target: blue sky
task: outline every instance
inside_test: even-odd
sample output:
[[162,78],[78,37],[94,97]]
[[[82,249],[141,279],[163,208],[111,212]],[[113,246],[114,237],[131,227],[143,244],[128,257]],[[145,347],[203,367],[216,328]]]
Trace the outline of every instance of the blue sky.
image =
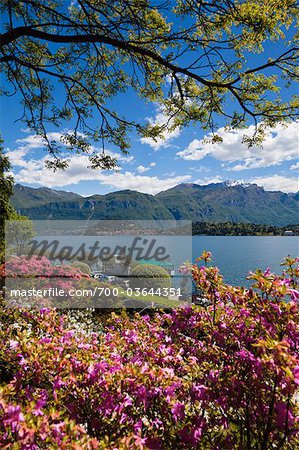
[[[199,125],[177,130],[165,134],[165,139],[155,142],[150,139],[142,139],[134,134],[131,135],[131,147],[129,156],[121,156],[119,160],[119,168],[117,172],[97,171],[89,169],[87,157],[83,155],[73,156],[69,169],[54,174],[45,168],[44,163],[47,158],[42,141],[27,130],[21,122],[14,122],[21,114],[20,97],[1,98],[1,132],[5,142],[5,148],[11,160],[15,182],[34,187],[46,186],[52,188],[76,192],[83,195],[102,194],[116,190],[131,189],[147,193],[154,194],[183,182],[188,183],[207,184],[211,182],[219,182],[230,179],[256,183],[268,190],[281,190],[285,192],[298,192],[298,148],[299,138],[298,123],[293,123],[287,128],[280,126],[269,132],[262,148],[247,148],[241,141],[245,130],[229,131],[222,128],[220,121],[218,132],[224,140],[220,145],[204,144],[201,140],[209,134],[204,134]],[[161,124],[167,120],[157,105],[144,104],[132,93],[120,96],[114,100],[115,107],[133,118]],[[58,140],[62,129],[52,129],[50,137]],[[117,154],[117,149],[108,146],[106,151],[112,155]],[[249,133],[253,130],[249,128],[245,133]],[[65,129],[70,129],[66,123]]]

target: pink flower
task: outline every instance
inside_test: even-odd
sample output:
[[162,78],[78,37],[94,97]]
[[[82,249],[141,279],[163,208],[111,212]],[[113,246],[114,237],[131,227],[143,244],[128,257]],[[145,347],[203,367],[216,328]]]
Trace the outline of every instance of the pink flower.
[[193,385],[192,389],[192,393],[194,397],[194,399],[199,400],[204,400],[206,397],[207,387],[203,385]]
[[46,392],[42,392],[44,393],[40,396],[42,397],[38,399],[34,408],[33,414],[36,416],[41,416],[44,414],[42,410],[42,408],[44,408],[46,406],[47,400],[48,397]]
[[200,419],[198,419],[198,423],[192,426],[187,426],[182,429],[179,433],[183,441],[190,444],[191,444],[195,449],[201,437],[202,433],[202,424],[200,423]]
[[179,420],[183,420],[185,416],[185,405],[182,403],[179,402],[175,403],[171,409],[175,422],[178,422]]
[[22,354],[21,354],[16,355],[20,358],[19,364],[22,366],[25,366],[27,362],[25,358],[24,358]]
[[293,369],[294,380],[297,385],[299,385],[299,365],[295,366],[294,371]]
[[146,438],[142,438],[141,436],[135,435],[134,438],[136,447],[140,449],[141,450],[145,448],[146,440]]
[[295,301],[299,301],[299,291],[298,291],[294,289],[289,289],[290,297],[291,295],[291,300],[297,302]]
[[15,349],[19,346],[19,342],[14,340],[10,340],[9,343],[11,349]]
[[268,267],[263,274],[265,278],[266,277],[273,275],[271,272],[270,268]]
[[135,432],[139,432],[142,428],[143,424],[141,419],[139,419],[134,425],[133,427]]
[[20,406],[16,406],[10,405],[6,408],[2,421],[3,420],[4,425],[9,426],[11,426],[12,430],[15,431],[19,422],[24,422],[25,420],[23,414],[22,414]]
[[191,263],[187,261],[188,262],[183,263],[179,268],[179,273],[184,274],[182,275],[191,274],[192,267]]
[[293,427],[294,423],[294,417],[291,412],[287,407],[286,403],[281,402],[277,402],[276,407],[277,419],[277,425],[279,429],[284,429],[286,425],[286,420],[288,424],[288,427]]

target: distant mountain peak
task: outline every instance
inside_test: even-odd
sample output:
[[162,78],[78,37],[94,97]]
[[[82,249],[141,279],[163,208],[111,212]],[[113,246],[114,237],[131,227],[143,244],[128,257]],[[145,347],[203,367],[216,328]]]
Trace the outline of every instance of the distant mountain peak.
[[15,185],[12,202],[17,211],[33,219],[87,219],[91,217],[96,220],[131,220],[135,219],[152,220],[190,220],[194,222],[206,221],[211,222],[253,223],[280,226],[298,223],[298,210],[299,194],[287,194],[279,191],[269,192],[257,185],[234,180],[207,184],[183,183],[167,190],[161,192],[154,196],[127,189],[103,195],[94,195],[86,198],[74,193],[53,190],[48,188],[31,188],[19,185]]
[[227,180],[222,183],[224,186],[229,187],[241,186],[242,187],[247,188],[251,186],[257,186],[254,184],[250,183],[239,180],[235,180],[229,179],[231,180]]

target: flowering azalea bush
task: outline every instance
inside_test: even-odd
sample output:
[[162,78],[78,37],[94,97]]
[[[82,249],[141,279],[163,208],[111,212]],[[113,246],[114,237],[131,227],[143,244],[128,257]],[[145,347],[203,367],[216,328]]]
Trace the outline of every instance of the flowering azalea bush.
[[[32,307],[37,308],[54,306],[58,308],[118,308],[123,306],[122,302],[113,291],[110,284],[106,283],[101,283],[97,280],[93,279],[83,270],[86,265],[85,263],[70,265],[55,265],[46,257],[39,257],[34,255],[29,258],[22,256],[18,257],[16,256],[12,257],[4,264],[0,265],[0,278],[4,278],[8,288],[9,297],[7,299],[9,305],[15,307]],[[37,290],[47,291],[47,295],[43,297],[32,295],[28,296],[28,292],[34,288]],[[22,295],[14,295],[10,293],[12,288],[21,291]],[[58,296],[60,289],[64,295]],[[88,292],[88,295],[82,295]]]
[[[70,290],[78,288],[84,280],[91,278],[85,273],[78,268],[70,265],[54,265],[47,257],[39,257],[34,255],[29,258],[22,256],[14,256],[9,258],[4,264],[0,265],[0,278],[5,279],[5,284],[9,287],[8,291],[19,288],[25,295],[19,296],[10,295],[8,302],[10,306],[19,307],[23,306],[34,307],[53,306],[69,307],[76,302],[74,298],[69,298],[68,294]],[[28,291],[33,289],[38,290],[48,290],[49,295],[43,297],[31,295],[26,295]],[[59,290],[63,290],[66,294],[65,298],[57,298],[54,293]]]
[[112,314],[110,321],[104,328],[87,333],[58,311],[52,309],[32,310],[0,310],[1,330],[0,368],[1,384],[0,409],[0,448],[39,449],[197,449],[201,450],[246,449],[293,449],[298,446],[299,418],[298,396],[299,380],[299,358],[298,269],[297,260],[287,259],[284,273],[280,277],[268,271],[249,274],[254,283],[250,289],[225,285],[218,269],[209,265],[211,255],[206,251],[193,267],[189,266],[200,295],[209,300],[206,307],[191,305],[168,311],[158,311],[150,316],[137,314],[132,318],[125,313]]
[[60,449],[64,450],[73,449],[95,449],[99,448],[98,443],[95,439],[90,438],[83,427],[74,422],[62,417],[61,412],[52,408],[47,415],[41,413],[39,408],[43,403],[41,399],[36,403],[30,402],[22,412],[20,406],[8,404],[0,397],[0,412],[2,425],[0,443],[2,449],[9,449],[16,448],[37,450],[41,448],[50,449]]
[[59,277],[66,278],[80,278],[83,276],[88,277],[88,275],[81,271],[80,268],[73,265],[54,265],[47,257],[39,257],[35,255],[30,257],[22,256],[14,256],[8,259],[4,264],[0,265],[0,277],[11,277],[15,278],[21,276],[31,278],[35,276],[47,278]]

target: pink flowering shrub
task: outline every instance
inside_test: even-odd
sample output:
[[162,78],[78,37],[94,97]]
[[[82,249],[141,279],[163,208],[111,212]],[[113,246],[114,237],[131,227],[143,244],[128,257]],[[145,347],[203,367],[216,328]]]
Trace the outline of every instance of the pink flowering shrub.
[[[71,265],[54,265],[48,258],[44,257],[40,258],[34,255],[28,259],[24,256],[15,256],[10,258],[4,264],[0,265],[0,278],[5,279],[5,284],[14,289],[29,290],[33,288],[37,290],[46,290],[52,288],[61,289],[67,293],[72,289],[79,288],[83,281],[91,278],[85,273],[78,268]],[[50,295],[44,298],[30,296],[29,305],[33,307],[57,306],[66,307],[70,307],[75,302],[75,298],[69,299],[67,295],[66,298],[56,298],[55,295]],[[26,302],[27,298],[19,297],[15,299],[10,297],[9,299],[10,305],[21,306]]]
[[7,404],[0,396],[0,414],[1,418],[0,443],[2,449],[10,449],[15,448],[35,450],[43,449],[60,449],[64,450],[77,449],[86,449],[90,450],[99,448],[97,440],[89,437],[86,431],[83,427],[68,419],[63,417],[61,413],[53,408],[46,415],[40,410],[44,402],[41,398],[36,403],[31,402],[23,409],[23,413],[20,406],[16,406],[12,404]]
[[[10,289],[19,289],[25,291],[35,288],[37,290],[47,290],[52,289],[47,297],[43,298],[30,296],[30,298],[17,296],[16,298],[9,296],[8,301],[10,306],[18,307],[27,306],[36,308],[49,307],[53,306],[59,308],[90,308],[94,307],[101,308],[110,308],[123,307],[123,303],[113,292],[111,284],[101,283],[97,280],[93,279],[87,274],[74,265],[53,265],[49,259],[45,257],[39,258],[34,255],[28,259],[24,256],[11,258],[4,264],[0,265],[0,277],[6,278],[6,283]],[[74,295],[74,291],[81,291],[93,290],[96,295],[86,297]],[[66,294],[64,297],[59,297],[54,293],[61,290]],[[106,289],[105,293],[98,294],[97,288]],[[68,294],[72,291],[72,295]]]
[[0,277],[9,277],[14,278],[18,277],[31,278],[35,277],[54,278],[71,278],[76,279],[84,277],[90,278],[77,267],[70,265],[53,265],[49,259],[45,257],[40,258],[34,254],[33,256],[29,258],[22,256],[15,256],[10,258],[10,259],[0,266]]
[[276,276],[269,271],[252,273],[253,288],[225,286],[217,268],[208,265],[211,254],[205,253],[191,269],[200,292],[210,301],[207,307],[189,306],[166,312],[157,312],[150,316],[136,314],[133,319],[124,314],[113,315],[104,332],[83,334],[72,328],[62,315],[54,310],[44,309],[39,312],[8,310],[0,311],[1,330],[0,366],[1,384],[0,411],[0,447],[27,449],[159,449],[240,450],[295,449],[298,445],[299,418],[298,398],[299,376],[299,358],[298,269],[295,260],[287,259],[285,271],[282,276]]

